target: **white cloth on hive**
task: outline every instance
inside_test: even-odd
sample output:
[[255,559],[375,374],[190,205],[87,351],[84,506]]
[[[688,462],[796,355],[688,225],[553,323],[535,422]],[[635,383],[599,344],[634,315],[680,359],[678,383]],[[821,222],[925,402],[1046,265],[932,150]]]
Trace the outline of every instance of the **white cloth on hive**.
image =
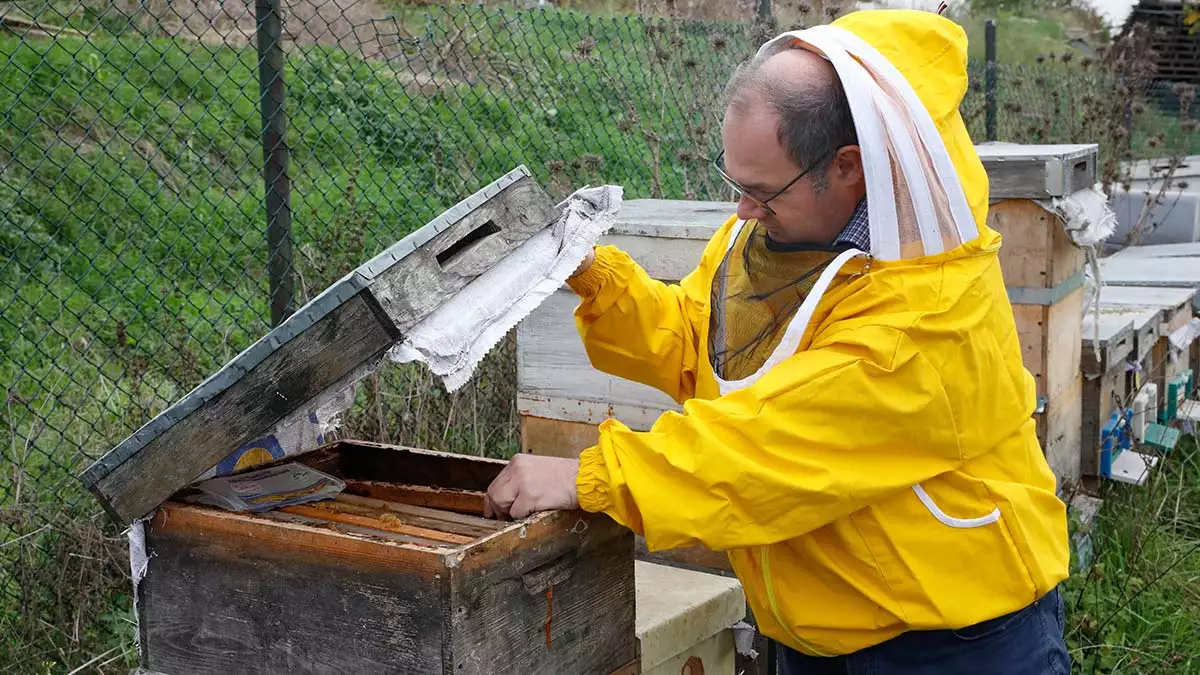
[[397,362],[422,361],[441,379],[451,393],[466,383],[483,357],[521,320],[564,283],[599,238],[610,229],[621,206],[623,191],[618,185],[581,188],[565,200],[558,221],[536,234],[465,287],[409,331],[404,340],[389,351],[389,358]]

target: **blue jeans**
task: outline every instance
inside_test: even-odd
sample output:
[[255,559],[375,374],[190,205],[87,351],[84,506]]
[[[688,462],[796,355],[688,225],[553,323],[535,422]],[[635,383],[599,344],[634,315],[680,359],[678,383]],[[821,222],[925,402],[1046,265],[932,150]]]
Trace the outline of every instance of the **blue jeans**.
[[878,645],[845,656],[825,658],[807,656],[781,645],[777,645],[780,675],[874,675],[878,674],[933,675],[963,674],[974,675],[1069,675],[1071,666],[1064,639],[1065,622],[1063,598],[1056,588],[1039,600],[1019,611],[958,630],[910,631]]

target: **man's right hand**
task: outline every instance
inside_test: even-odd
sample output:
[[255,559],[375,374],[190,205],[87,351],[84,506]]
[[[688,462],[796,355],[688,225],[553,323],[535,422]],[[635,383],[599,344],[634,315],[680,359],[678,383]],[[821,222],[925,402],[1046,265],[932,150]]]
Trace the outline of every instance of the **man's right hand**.
[[585,257],[575,271],[570,276],[570,278],[574,278],[582,274],[588,270],[594,261],[595,257],[594,247],[589,249]]

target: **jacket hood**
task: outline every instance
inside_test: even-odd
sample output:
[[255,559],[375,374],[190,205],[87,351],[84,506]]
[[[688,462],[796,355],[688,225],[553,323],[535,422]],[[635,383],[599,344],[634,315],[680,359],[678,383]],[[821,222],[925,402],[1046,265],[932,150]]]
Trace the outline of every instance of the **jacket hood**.
[[931,12],[914,10],[862,10],[845,15],[831,24],[851,32],[872,46],[893,64],[909,82],[936,123],[942,124],[948,118],[957,115],[968,85],[967,68],[967,37],[962,28],[950,20]]
[[984,239],[990,239],[995,233],[986,230],[988,198],[988,178],[960,113],[960,107],[968,86],[966,32],[954,22],[933,12],[902,9],[852,11],[831,24],[848,31],[869,44],[897,68],[912,87],[929,113],[945,143],[962,185],[971,211]]

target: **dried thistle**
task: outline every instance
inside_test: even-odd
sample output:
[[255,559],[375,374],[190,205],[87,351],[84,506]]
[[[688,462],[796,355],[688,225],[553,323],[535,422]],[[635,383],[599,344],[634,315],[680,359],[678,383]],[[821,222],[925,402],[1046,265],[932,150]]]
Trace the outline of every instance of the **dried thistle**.
[[597,42],[592,36],[587,36],[575,45],[575,51],[581,56],[586,57],[590,55],[596,46]]

